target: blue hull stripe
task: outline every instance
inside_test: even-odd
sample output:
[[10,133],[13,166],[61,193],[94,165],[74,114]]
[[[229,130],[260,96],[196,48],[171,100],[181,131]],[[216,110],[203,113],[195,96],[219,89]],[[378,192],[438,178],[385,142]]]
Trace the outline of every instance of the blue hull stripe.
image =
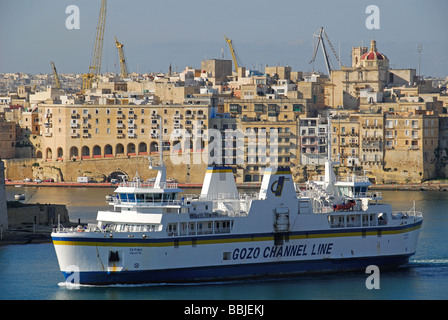
[[[204,267],[169,269],[142,271],[126,271],[110,273],[108,272],[80,272],[79,277],[80,284],[104,285],[107,284],[132,284],[155,283],[176,283],[212,281],[221,281],[243,279],[281,277],[303,274],[321,273],[342,272],[360,270],[364,270],[369,265],[375,265],[381,268],[390,268],[405,264],[409,261],[409,257],[413,254],[404,255],[358,258],[334,259],[328,259],[305,261],[279,262],[230,265],[226,266]],[[66,279],[74,273],[63,273]]]

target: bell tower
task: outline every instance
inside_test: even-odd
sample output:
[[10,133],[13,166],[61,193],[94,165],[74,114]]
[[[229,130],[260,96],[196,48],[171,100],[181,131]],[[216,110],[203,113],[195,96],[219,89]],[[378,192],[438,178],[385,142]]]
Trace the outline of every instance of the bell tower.
[[368,52],[368,49],[369,48],[360,46],[361,47],[353,47],[352,50],[352,66],[353,68],[357,68],[361,66],[361,64],[360,62],[363,55]]

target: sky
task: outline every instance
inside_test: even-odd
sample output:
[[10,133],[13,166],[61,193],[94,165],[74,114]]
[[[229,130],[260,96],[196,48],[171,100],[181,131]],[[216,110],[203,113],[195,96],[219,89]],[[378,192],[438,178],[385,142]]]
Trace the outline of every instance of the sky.
[[[232,59],[224,35],[233,40],[237,54],[244,67],[264,71],[264,66],[291,66],[294,71],[320,71],[327,73],[320,50],[314,63],[310,64],[313,54],[313,34],[323,26],[344,66],[351,66],[351,47],[360,45],[369,46],[372,39],[377,40],[377,49],[388,57],[391,68],[418,68],[418,57],[417,46],[421,43],[420,66],[421,74],[425,76],[444,77],[448,76],[448,36],[448,0],[315,0],[311,1],[293,0],[130,0],[126,1],[108,0],[106,27],[103,52],[102,72],[119,72],[119,62],[114,36],[124,45],[128,69],[132,72],[167,72],[170,63],[175,71],[181,71],[187,66],[199,68],[203,59]],[[59,73],[87,73],[91,62],[101,0],[0,0],[0,72],[48,73],[52,72],[50,61],[54,61]],[[79,9],[79,29],[66,29],[66,20],[71,15],[65,12],[69,5],[76,5]],[[370,21],[372,12],[365,13],[368,5],[376,5],[379,10],[379,29],[368,29],[365,20]],[[333,64],[338,67],[336,59],[327,45]]]

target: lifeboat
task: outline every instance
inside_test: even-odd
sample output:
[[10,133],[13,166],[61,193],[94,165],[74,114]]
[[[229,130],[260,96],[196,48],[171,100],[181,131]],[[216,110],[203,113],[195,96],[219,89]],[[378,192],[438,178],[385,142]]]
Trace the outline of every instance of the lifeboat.
[[336,211],[346,211],[352,209],[356,203],[354,200],[350,200],[346,203],[335,205],[334,204],[333,209]]

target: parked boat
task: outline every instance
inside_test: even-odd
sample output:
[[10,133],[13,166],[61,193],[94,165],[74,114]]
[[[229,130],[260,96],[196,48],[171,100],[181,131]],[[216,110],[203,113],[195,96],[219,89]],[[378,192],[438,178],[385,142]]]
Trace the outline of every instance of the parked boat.
[[15,200],[19,200],[17,201],[21,200],[25,200],[25,194],[16,194],[15,196]]

